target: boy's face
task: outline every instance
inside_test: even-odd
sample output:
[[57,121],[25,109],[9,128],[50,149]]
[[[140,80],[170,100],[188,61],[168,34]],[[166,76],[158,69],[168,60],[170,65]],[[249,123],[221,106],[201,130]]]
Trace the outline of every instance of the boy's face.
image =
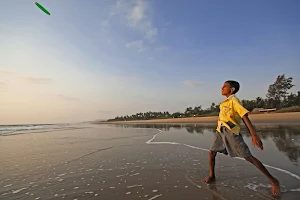
[[222,95],[226,96],[227,97],[231,95],[232,95],[233,91],[234,93],[234,88],[231,88],[229,84],[230,83],[225,82],[222,88]]

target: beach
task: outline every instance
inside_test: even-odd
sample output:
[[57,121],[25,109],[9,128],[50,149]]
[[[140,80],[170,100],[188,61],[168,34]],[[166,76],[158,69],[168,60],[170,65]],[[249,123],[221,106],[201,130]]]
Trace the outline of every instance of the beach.
[[[252,166],[244,160],[231,158],[220,154],[217,157],[216,171],[217,181],[209,185],[203,183],[202,179],[208,175],[207,153],[213,136],[214,126],[200,125],[136,124],[82,124],[75,127],[42,131],[27,131],[17,134],[0,137],[0,197],[5,200],[24,199],[68,199],[72,200],[103,199],[145,199],[149,200],[206,199],[210,200],[273,199],[269,194],[270,186],[265,177]],[[258,129],[262,135],[265,148],[264,152],[251,148],[251,152],[260,159],[281,182],[282,195],[280,199],[297,200],[300,194],[300,172],[299,167],[300,150],[299,146],[300,138],[298,126],[282,126],[278,128],[264,128]],[[251,147],[251,139],[246,130],[242,130],[246,143]]]
[[[249,114],[249,116],[250,120],[254,123],[300,123],[300,112],[291,112],[289,113],[276,113],[256,114]],[[148,120],[125,121],[111,122],[95,122],[98,123],[135,123],[133,124],[140,123],[217,123],[218,117],[219,116],[213,116],[211,117],[202,117],[182,118],[158,119]]]

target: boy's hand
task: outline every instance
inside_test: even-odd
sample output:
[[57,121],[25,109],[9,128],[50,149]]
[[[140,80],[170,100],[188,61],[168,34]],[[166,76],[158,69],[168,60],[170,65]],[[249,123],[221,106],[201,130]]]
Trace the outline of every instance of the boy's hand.
[[253,134],[252,137],[252,145],[257,147],[258,149],[263,150],[263,144],[259,136],[255,134]]
[[257,135],[255,130],[250,120],[249,119],[247,114],[243,116],[242,119],[247,127],[249,131],[252,136],[252,145],[257,147],[258,149],[263,150],[263,144],[259,136]]

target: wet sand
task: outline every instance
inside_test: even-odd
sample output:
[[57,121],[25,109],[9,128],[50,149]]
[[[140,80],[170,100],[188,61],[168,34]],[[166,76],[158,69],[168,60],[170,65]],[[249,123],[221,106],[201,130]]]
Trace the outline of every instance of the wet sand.
[[[254,123],[300,123],[300,112],[292,112],[290,113],[276,113],[256,114],[250,114],[249,116],[250,120]],[[109,122],[96,122],[101,124],[108,123],[135,123],[133,124],[140,123],[217,123],[218,117],[219,116],[214,116],[210,117],[203,117],[183,118],[179,118],[163,119],[145,120],[129,121]]]
[[[217,182],[208,186],[201,181],[208,175],[207,153],[213,134],[211,128],[196,126],[176,126],[158,125],[150,127],[146,125],[135,126],[95,125],[86,125],[80,129],[57,130],[35,133],[29,133],[0,137],[0,199],[73,199],[145,199],[149,200],[160,199],[206,199],[210,200],[233,199],[273,199],[268,193],[270,187],[268,181],[254,168],[244,160],[232,159],[227,156],[218,155],[216,168]],[[264,136],[265,152],[262,153],[253,149],[252,153],[260,158],[270,166],[269,171],[281,180],[283,193],[282,199],[296,200],[300,193],[299,146],[295,145],[300,143],[299,130],[283,128],[286,138]],[[286,142],[280,148],[275,145],[281,143],[280,139]],[[249,142],[250,138],[245,134],[244,138]],[[288,154],[290,148],[294,148],[291,155]],[[273,131],[268,129],[268,134]]]

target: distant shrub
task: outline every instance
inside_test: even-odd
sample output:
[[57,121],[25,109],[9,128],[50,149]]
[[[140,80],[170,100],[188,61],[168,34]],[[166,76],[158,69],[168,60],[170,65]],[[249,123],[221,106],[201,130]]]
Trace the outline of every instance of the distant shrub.
[[283,108],[279,110],[275,111],[275,113],[279,113],[294,112],[300,112],[300,106],[293,106],[291,107]]
[[218,116],[219,114],[219,112],[210,112],[212,113],[208,113],[200,115],[199,117],[205,117],[214,116]]

